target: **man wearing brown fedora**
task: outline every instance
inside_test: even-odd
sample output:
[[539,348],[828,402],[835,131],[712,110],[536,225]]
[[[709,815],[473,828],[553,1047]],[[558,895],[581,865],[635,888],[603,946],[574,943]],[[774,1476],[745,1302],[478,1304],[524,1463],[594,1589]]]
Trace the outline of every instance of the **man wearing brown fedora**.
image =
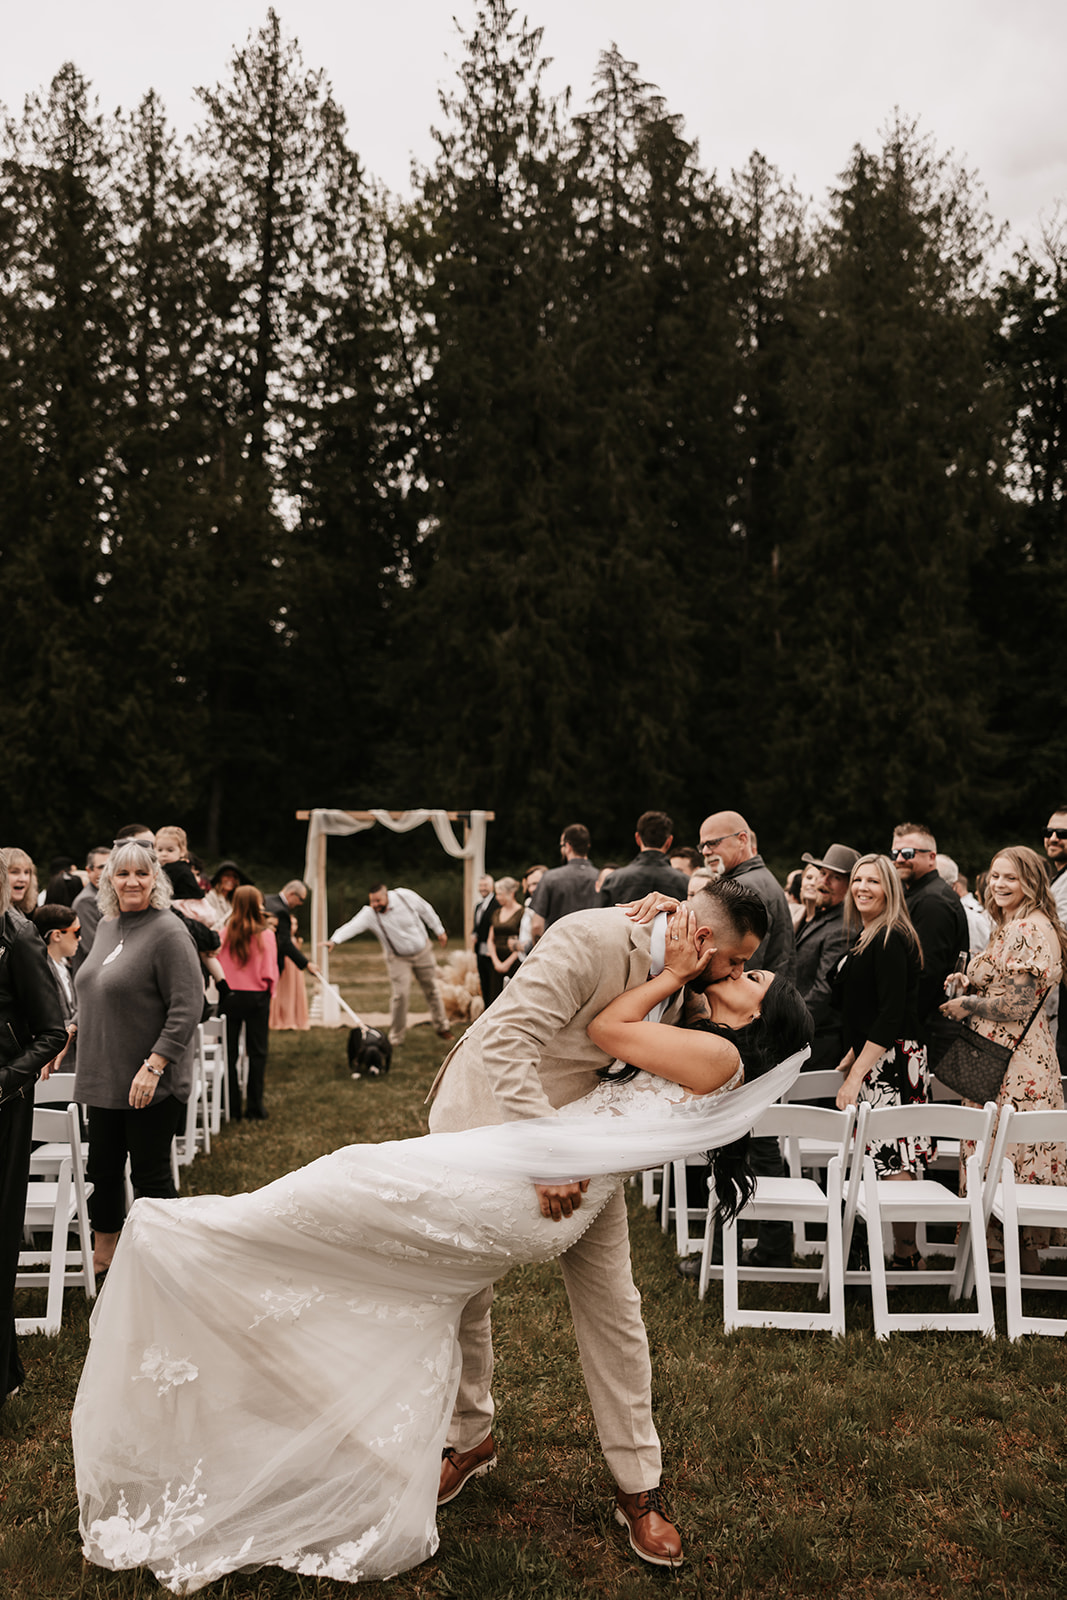
[[814,1020],[815,1033],[808,1069],[828,1069],[837,1067],[844,1053],[840,1016],[831,1008],[829,979],[850,944],[844,921],[844,903],[851,871],[860,853],[849,846],[834,842],[821,858],[805,852],[801,860],[818,868],[820,874],[817,890],[818,907],[813,918],[800,923],[796,931],[796,984]]

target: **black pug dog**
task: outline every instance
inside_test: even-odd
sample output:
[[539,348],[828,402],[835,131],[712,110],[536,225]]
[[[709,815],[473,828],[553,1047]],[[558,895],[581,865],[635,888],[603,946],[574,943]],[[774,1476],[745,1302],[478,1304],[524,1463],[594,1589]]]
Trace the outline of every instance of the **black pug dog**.
[[347,1047],[349,1067],[353,1079],[359,1079],[365,1074],[372,1077],[382,1077],[390,1070],[393,1047],[385,1034],[378,1029],[370,1026],[361,1027],[357,1026],[350,1030]]

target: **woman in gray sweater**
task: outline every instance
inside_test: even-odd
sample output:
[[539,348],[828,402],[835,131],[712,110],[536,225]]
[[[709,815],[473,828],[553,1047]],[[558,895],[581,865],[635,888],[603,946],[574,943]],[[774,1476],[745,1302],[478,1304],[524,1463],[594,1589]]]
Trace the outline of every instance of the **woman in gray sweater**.
[[125,1217],[124,1174],[128,1155],[135,1193],[160,1198],[176,1197],[170,1162],[171,1141],[182,1125],[193,1082],[195,1030],[202,1011],[203,988],[196,950],[180,920],[169,912],[170,884],[151,845],[122,841],[113,848],[101,878],[98,895],[101,918],[92,950],[76,977],[79,1025],[75,1099],[88,1106],[89,1138],[88,1176],[94,1187],[89,1206],[95,1236],[93,1264],[98,1275],[109,1267]]

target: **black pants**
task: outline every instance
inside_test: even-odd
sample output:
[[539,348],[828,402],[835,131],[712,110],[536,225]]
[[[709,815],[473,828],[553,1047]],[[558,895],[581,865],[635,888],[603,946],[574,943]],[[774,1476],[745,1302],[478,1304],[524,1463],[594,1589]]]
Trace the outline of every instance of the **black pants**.
[[238,1047],[241,1024],[245,1024],[246,1044],[249,1061],[246,1115],[254,1117],[263,1111],[263,1097],[269,1038],[270,996],[266,991],[231,990],[224,997],[220,1009],[227,1019],[227,1044],[231,1118],[238,1121],[242,1116],[241,1098],[237,1070]]
[[171,1141],[185,1123],[187,1105],[169,1095],[158,1099],[158,1095],[143,1109],[88,1107],[89,1149],[86,1175],[94,1187],[87,1206],[94,1231],[111,1234],[120,1232],[125,1218],[125,1165],[129,1156],[134,1195],[158,1198],[176,1198],[171,1166]]
[[0,1110],[0,1406],[9,1392],[21,1385],[24,1375],[17,1348],[14,1320],[14,1287],[22,1240],[31,1143],[33,1096],[31,1087],[21,1096],[13,1096]]
[[497,972],[489,956],[480,956],[476,957],[480,987],[484,1004],[486,1008],[502,992],[503,984],[503,975]]

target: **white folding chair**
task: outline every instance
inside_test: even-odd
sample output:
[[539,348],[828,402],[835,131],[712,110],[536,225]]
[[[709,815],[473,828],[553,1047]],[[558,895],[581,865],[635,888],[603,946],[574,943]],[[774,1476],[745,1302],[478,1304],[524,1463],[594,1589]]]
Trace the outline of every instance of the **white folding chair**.
[[[991,1101],[983,1108],[942,1104],[873,1107],[869,1110],[863,1135],[866,1147],[918,1135],[974,1141],[976,1149],[967,1164],[967,1194],[962,1198],[936,1179],[878,1180],[872,1156],[860,1156],[859,1144],[845,1195],[844,1250],[847,1258],[857,1214],[866,1222],[870,1255],[870,1271],[845,1270],[845,1283],[870,1282],[876,1338],[884,1341],[893,1330],[979,1331],[989,1338],[996,1337],[982,1207],[982,1175],[997,1107]],[[882,1251],[882,1227],[895,1221],[918,1223],[925,1220],[959,1224],[956,1260],[951,1270],[929,1270],[922,1273],[887,1268]],[[917,1313],[889,1313],[887,1287],[948,1285],[950,1302],[958,1302],[964,1289],[968,1265],[973,1260],[978,1303],[976,1311],[928,1311]]]
[[[641,1201],[643,1205],[650,1208],[658,1206],[661,1198],[663,1178],[663,1168],[655,1167],[644,1171],[639,1175],[641,1186]],[[631,1181],[636,1183],[638,1174]]]
[[[810,1137],[789,1137],[783,1141],[783,1155],[789,1176],[798,1180],[807,1172],[826,1169],[838,1148],[835,1136],[828,1140]],[[781,1097],[781,1103],[811,1105],[819,1101],[829,1101],[832,1106],[844,1077],[837,1069],[818,1069],[810,1071],[802,1071]],[[806,1256],[820,1242],[807,1239],[805,1222],[797,1217],[793,1222],[795,1255]]]
[[662,1232],[667,1233],[673,1220],[675,1228],[676,1248],[679,1257],[693,1254],[700,1251],[703,1231],[693,1231],[694,1227],[702,1230],[708,1211],[706,1205],[689,1204],[687,1169],[698,1168],[706,1174],[708,1164],[702,1154],[666,1163],[662,1169],[660,1200],[660,1219]]
[[47,1079],[41,1078],[34,1084],[34,1105],[61,1104],[65,1106],[74,1100],[74,1086],[75,1074],[71,1072],[54,1072]]
[[[952,1138],[939,1138],[932,1156],[927,1165],[927,1175],[942,1173],[951,1176],[953,1182],[958,1181],[960,1158],[960,1140]],[[916,1226],[916,1247],[923,1258],[931,1254],[956,1259],[956,1245],[954,1239],[932,1241],[928,1238],[926,1220]],[[950,1088],[935,1077],[930,1077],[930,1102],[938,1104],[961,1104],[961,1097],[957,1091]],[[973,1289],[973,1278],[968,1267],[969,1288],[965,1282],[964,1293],[966,1297]]]
[[[34,1107],[32,1136],[35,1141],[66,1148],[54,1178],[30,1178],[24,1215],[25,1247],[20,1251],[15,1288],[47,1288],[46,1316],[16,1318],[17,1333],[41,1332],[53,1337],[60,1332],[64,1287],[82,1286],[88,1299],[95,1299],[96,1289],[87,1201],[92,1186],[86,1184],[78,1108],[72,1104],[63,1109],[57,1106]],[[68,1236],[73,1227],[78,1231],[79,1249],[68,1250]],[[34,1235],[49,1234],[49,1247],[43,1251],[35,1241]]]
[[659,1219],[662,1233],[667,1234],[673,1215],[673,1211],[670,1204],[671,1194],[671,1163],[664,1163],[663,1168],[655,1169],[659,1172],[658,1193]]
[[[844,1176],[856,1120],[856,1107],[840,1111],[802,1105],[781,1105],[768,1108],[753,1130],[756,1135],[793,1139],[808,1139],[832,1151],[826,1165],[826,1189],[812,1177],[758,1177],[753,1197],[737,1217],[722,1224],[723,1268],[711,1267],[710,1260],[714,1230],[715,1195],[709,1181],[709,1208],[703,1243],[698,1292],[703,1299],[711,1275],[723,1277],[724,1329],[728,1333],[739,1327],[777,1327],[801,1331],[828,1331],[838,1338],[845,1330],[842,1212]],[[738,1266],[738,1221],[792,1221],[797,1218],[822,1224],[827,1234],[820,1268]],[[738,1284],[740,1279],[776,1282],[818,1283],[820,1301],[829,1294],[829,1310],[800,1312],[739,1308]]]
[[781,1096],[781,1104],[812,1104],[818,1101],[835,1101],[837,1093],[844,1081],[844,1074],[835,1069],[817,1069],[801,1071]]
[[184,1129],[176,1135],[172,1145],[172,1169],[175,1173],[175,1186],[178,1187],[177,1168],[191,1164],[201,1147],[210,1154],[210,1112],[208,1103],[206,1079],[198,1051],[194,1051],[193,1081],[186,1107],[186,1115]]
[[[34,1087],[34,1108],[56,1106],[65,1111],[74,1099],[74,1073],[54,1073],[47,1079],[39,1079]],[[37,1145],[32,1149],[29,1169],[31,1178],[56,1179],[62,1162],[70,1152],[69,1141],[65,1133],[61,1139]],[[83,1169],[89,1151],[83,1137],[82,1144]],[[83,1126],[79,1116],[79,1127]]]
[[227,1031],[226,1017],[220,1016],[198,1024],[198,1051],[202,1064],[210,1114],[210,1131],[213,1137],[219,1135],[222,1120],[230,1121],[229,1088],[226,1045]]
[[1027,1333],[1067,1336],[1067,1319],[1022,1314],[1022,1290],[1067,1291],[1067,1276],[1049,1273],[1021,1274],[1019,1227],[1067,1228],[1067,1186],[1018,1182],[1012,1162],[1005,1153],[1008,1144],[1067,1144],[1067,1110],[1020,1110],[1006,1105],[1002,1110],[985,1184],[983,1212],[987,1220],[993,1216],[1002,1223],[1004,1242],[1004,1274],[992,1272],[993,1281],[1004,1285],[1008,1338],[1014,1342]]

